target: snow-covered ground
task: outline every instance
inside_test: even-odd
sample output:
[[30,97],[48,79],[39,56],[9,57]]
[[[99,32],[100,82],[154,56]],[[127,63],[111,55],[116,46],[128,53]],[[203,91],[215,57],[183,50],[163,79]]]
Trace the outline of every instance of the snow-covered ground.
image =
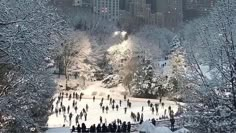
[[[125,115],[124,110],[124,108],[127,107],[126,101],[122,101],[122,105],[117,112],[116,109],[112,110],[111,105],[110,107],[109,102],[104,96],[104,106],[109,106],[109,109],[108,113],[102,113],[102,109],[100,108],[99,104],[101,100],[100,99],[96,99],[94,103],[92,99],[82,99],[81,101],[77,100],[78,104],[77,103],[78,109],[77,114],[75,111],[72,107],[72,102],[73,100],[64,99],[63,101],[63,105],[67,107],[69,104],[71,109],[71,111],[73,115],[72,120],[72,124],[70,125],[75,125],[75,116],[80,113],[83,108],[85,108],[86,104],[88,104],[89,108],[87,114],[87,121],[84,121],[84,117],[82,120],[79,120],[79,123],[84,123],[89,127],[93,124],[94,124],[98,125],[100,116],[102,116],[103,120],[104,123],[106,118],[107,122],[108,123],[109,123],[117,119],[121,119],[123,121],[128,121],[133,122],[133,121],[130,116],[131,112],[133,112],[137,114],[137,112],[143,113],[144,117],[144,120],[155,118],[157,119],[163,115],[164,115],[164,110],[166,109],[168,115],[168,108],[170,105],[172,109],[175,113],[177,111],[177,107],[178,107],[175,102],[167,101],[165,100],[163,101],[165,104],[163,108],[160,104],[158,114],[154,113],[153,115],[147,104],[147,99],[142,99],[130,98],[131,104],[132,102],[132,107],[127,109],[127,113]],[[66,127],[69,127],[68,116],[69,114],[66,113],[67,122],[64,122],[63,113],[57,116],[54,112],[50,117],[49,115],[48,126],[49,128],[56,127],[62,127],[64,123]],[[151,100],[152,103],[159,103],[158,100]],[[142,107],[143,106],[144,106],[144,110],[143,112],[141,111]],[[54,103],[54,107],[56,107],[56,100]],[[116,98],[116,104],[118,104],[118,100]],[[123,98],[122,96],[121,99]]]
[[[87,121],[84,121],[84,116],[81,121],[79,118],[79,123],[85,123],[88,129],[92,124],[98,124],[100,120],[101,115],[105,124],[105,118],[107,123],[113,122],[115,120],[119,119],[122,121],[130,121],[131,123],[135,123],[131,118],[131,112],[138,114],[136,112],[143,113],[144,121],[152,118],[159,119],[162,115],[163,117],[165,109],[168,116],[168,107],[171,106],[172,110],[176,112],[179,106],[175,102],[166,100],[163,97],[162,102],[164,102],[164,108],[160,104],[157,115],[155,111],[153,115],[151,109],[152,108],[148,107],[147,101],[150,100],[152,104],[159,103],[159,99],[141,99],[137,98],[127,97],[132,103],[132,107],[127,109],[127,114],[124,113],[124,108],[127,107],[127,101],[124,101],[124,97],[123,95],[126,91],[122,85],[109,89],[102,87],[102,83],[97,81],[98,82],[90,82],[86,83],[86,89],[80,89],[78,86],[77,91],[64,91],[64,93],[73,94],[71,93],[76,92],[80,95],[81,91],[84,95],[81,101],[74,99],[68,100],[64,95],[63,104],[66,108],[70,105],[70,111],[73,115],[72,118],[72,122],[69,126],[69,115],[70,114],[66,113],[66,121],[64,122],[63,112],[57,116],[56,116],[55,112],[55,108],[53,113],[49,117],[47,124],[49,129],[46,133],[53,133],[57,131],[63,132],[67,132],[67,130],[71,128],[72,125],[76,125],[75,120],[76,115],[80,113],[83,108],[86,108],[87,103],[89,107],[87,114]],[[63,77],[60,79],[56,79],[57,84],[58,82],[58,93],[54,95],[55,100],[53,104],[56,107],[57,98],[59,94],[64,89],[64,79]],[[109,101],[107,99],[108,94],[116,101],[115,105],[118,104],[119,106],[119,100],[122,100],[122,104],[116,112],[116,109],[112,110],[111,105],[109,105]],[[109,106],[109,110],[108,113],[103,113],[101,108],[99,104],[102,98],[104,98],[103,106]],[[72,79],[69,84],[72,86],[76,86],[76,84],[79,84],[79,80]],[[73,100],[76,100],[78,109],[77,114],[72,106]],[[96,96],[95,102],[93,102],[92,96]],[[142,112],[142,106],[144,107],[144,111]],[[60,102],[57,107],[60,108]],[[61,127],[65,124],[65,128]],[[61,84],[63,87],[59,87]]]

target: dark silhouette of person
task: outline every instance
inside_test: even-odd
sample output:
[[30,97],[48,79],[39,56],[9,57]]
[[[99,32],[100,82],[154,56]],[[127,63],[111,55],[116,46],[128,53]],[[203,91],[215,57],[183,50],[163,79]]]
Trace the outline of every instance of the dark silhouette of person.
[[127,124],[127,132],[130,132],[131,130],[131,123],[129,121]]
[[103,123],[102,128],[102,132],[105,132],[103,133],[107,132],[107,128],[105,124],[106,123]]
[[77,133],[80,133],[81,132],[81,128],[79,123],[77,126]]
[[155,110],[153,106],[152,108],[152,113],[153,115]]
[[103,103],[102,102],[99,104],[102,109],[102,107]]
[[116,105],[112,104],[112,110],[114,110],[115,106]]
[[76,94],[76,98],[78,101],[78,97],[79,97],[77,92]]
[[73,124],[71,132],[73,132],[71,133],[75,132],[75,126]]
[[100,116],[100,123],[102,123],[102,116]]
[[59,108],[59,115],[61,112],[61,108]]
[[148,106],[150,106],[151,101],[149,99],[147,102]]
[[103,97],[101,100],[101,103],[103,103],[104,99]]
[[116,109],[118,112],[119,105],[116,105]]
[[126,95],[124,95],[124,101],[126,101]]
[[108,128],[107,132],[113,132],[113,128],[111,123],[108,124]]
[[66,93],[66,98],[68,98],[68,93]]
[[85,123],[82,123],[82,133],[87,132],[86,130],[86,126]]
[[140,113],[138,111],[137,116],[137,120],[139,123],[140,119]]
[[81,120],[83,116],[83,112],[81,110],[80,114],[80,118]]
[[120,104],[120,108],[121,107],[122,101],[120,99],[120,103],[119,101]]
[[116,122],[113,122],[113,126],[112,124],[113,128],[113,131],[116,132],[117,128]]
[[119,126],[117,126],[117,130],[116,131],[117,133],[121,133],[121,127]]
[[58,109],[56,107],[55,111],[57,117],[58,115]]
[[127,127],[126,122],[123,122],[122,125],[122,132],[125,132],[123,133],[127,132]]
[[72,116],[73,116],[71,112],[69,115],[69,122],[71,123]]
[[84,114],[85,121],[87,121],[87,113]]
[[142,113],[144,111],[144,107],[142,105]]
[[127,111],[127,107],[125,107],[124,109],[125,115]]
[[89,108],[88,104],[86,104],[86,112],[88,112],[88,108]]
[[95,133],[96,131],[96,127],[94,123],[90,128],[90,133]]
[[95,102],[95,96],[93,96],[93,102]]
[[101,125],[99,123],[97,126],[97,133],[100,133],[101,131]]
[[75,106],[75,112],[77,113],[78,108],[79,107]]
[[113,98],[112,103],[115,104],[115,100]]
[[171,128],[171,130],[174,131],[174,128],[175,120],[173,116],[170,118]]
[[106,113],[108,113],[109,108],[110,107],[106,106]]
[[71,95],[70,93],[68,101],[69,100],[70,101],[72,96]]
[[110,95],[108,93],[107,98],[108,101],[110,99]]
[[105,108],[105,106],[102,107],[102,111],[104,114]]
[[79,115],[77,114],[75,120],[77,125],[79,122]]
[[70,108],[69,104],[67,108],[67,112],[69,115]]
[[112,98],[110,98],[110,106],[112,103]]
[[156,120],[154,118],[151,120],[153,125],[156,126]]

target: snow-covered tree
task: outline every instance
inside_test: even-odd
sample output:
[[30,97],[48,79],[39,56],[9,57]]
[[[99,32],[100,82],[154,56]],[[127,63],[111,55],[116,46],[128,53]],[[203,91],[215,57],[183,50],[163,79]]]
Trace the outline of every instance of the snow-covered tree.
[[47,69],[47,62],[45,62],[45,58],[50,58],[56,43],[57,42],[64,38],[63,33],[67,31],[66,22],[61,19],[57,14],[55,8],[49,5],[47,0],[30,1],[26,0],[17,1],[13,0],[1,0],[0,3],[0,73],[0,108],[1,116],[0,127],[3,132],[29,132],[30,127],[34,127],[38,132],[40,126],[44,126],[47,120],[48,107],[50,99],[53,94],[55,86]]
[[[236,1],[232,0],[218,0],[216,6],[216,7],[212,12],[207,18],[201,18],[191,23],[187,28],[184,38],[184,43],[187,50],[188,57],[192,67],[194,77],[192,77],[193,81],[193,85],[189,87],[189,88],[196,99],[190,99],[192,98],[191,94],[188,98],[195,102],[192,102],[189,106],[187,115],[192,121],[191,125],[196,132],[236,132],[236,117],[235,110],[236,112],[235,78],[236,71],[235,68],[235,38],[236,28],[235,30],[236,22],[236,14],[235,10],[236,6]],[[207,70],[212,74],[208,76],[204,69],[203,70],[204,66],[208,66],[211,70]]]
[[139,58],[140,62],[139,61],[138,67],[136,71],[133,75],[132,80],[130,83],[130,91],[132,96],[137,97],[153,97],[153,98],[157,97],[158,90],[159,86],[157,81],[157,77],[156,77],[154,69],[155,69],[152,64],[151,60],[146,57],[140,56],[136,58]]

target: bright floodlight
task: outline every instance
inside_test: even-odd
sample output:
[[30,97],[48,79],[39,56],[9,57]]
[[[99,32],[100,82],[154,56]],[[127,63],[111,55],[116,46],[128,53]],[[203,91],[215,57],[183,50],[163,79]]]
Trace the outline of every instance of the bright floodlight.
[[122,37],[126,37],[124,36],[128,33],[126,31],[122,31],[121,34]]
[[120,34],[120,31],[115,31],[114,34],[114,36],[116,36]]

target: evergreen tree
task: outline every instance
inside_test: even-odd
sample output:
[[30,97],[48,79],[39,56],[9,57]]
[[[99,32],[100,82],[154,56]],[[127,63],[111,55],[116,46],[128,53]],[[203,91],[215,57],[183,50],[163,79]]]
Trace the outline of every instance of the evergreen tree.
[[143,58],[137,70],[134,74],[131,83],[131,94],[135,97],[155,97],[157,93],[158,88],[157,85],[157,81],[155,77],[154,69],[150,59],[147,59]]

